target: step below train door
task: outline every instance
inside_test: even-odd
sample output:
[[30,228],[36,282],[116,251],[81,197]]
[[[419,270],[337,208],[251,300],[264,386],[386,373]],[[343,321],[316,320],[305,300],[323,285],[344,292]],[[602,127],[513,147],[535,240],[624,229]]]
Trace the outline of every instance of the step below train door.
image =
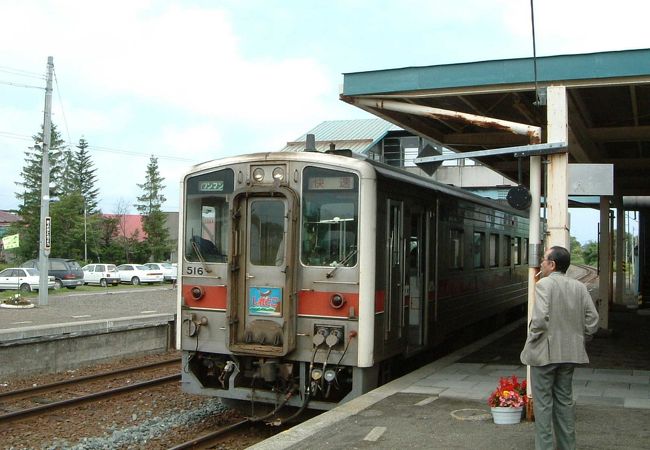
[[265,356],[284,356],[295,348],[295,274],[296,246],[295,208],[297,201],[291,190],[282,188],[271,193],[247,193],[236,196],[233,205],[234,256],[231,271],[231,292],[229,306],[230,339],[229,347],[234,353],[253,354]]

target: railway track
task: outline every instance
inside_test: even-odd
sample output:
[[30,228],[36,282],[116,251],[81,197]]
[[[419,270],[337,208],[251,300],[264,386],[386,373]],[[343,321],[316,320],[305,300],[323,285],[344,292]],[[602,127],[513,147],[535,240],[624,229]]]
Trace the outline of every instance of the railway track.
[[[139,382],[133,383],[128,380],[125,385],[109,389],[97,390],[88,394],[78,395],[74,392],[81,385],[113,377],[119,377],[133,373],[140,375],[144,372],[157,370],[180,362],[179,357],[175,359],[121,369],[53,383],[34,387],[5,392],[0,394],[0,409],[14,409],[0,415],[0,422],[3,423],[46,414],[59,409],[69,407],[83,403],[101,400],[116,395],[128,392],[147,389],[151,387],[180,380],[180,372]],[[68,391],[72,390],[64,400],[58,400],[45,398],[38,401],[47,403],[38,406],[30,407],[16,407],[16,402],[28,398],[33,398],[35,394],[51,394],[54,398],[60,395],[61,390]]]
[[578,278],[578,280],[585,284],[593,283],[598,277],[598,273],[597,269],[591,266],[582,264],[575,264],[575,266],[585,271],[585,274]]
[[207,449],[214,445],[218,444],[223,437],[229,433],[240,431],[246,426],[252,423],[248,418],[235,423],[222,427],[212,432],[210,432],[172,447],[168,450],[202,449]]

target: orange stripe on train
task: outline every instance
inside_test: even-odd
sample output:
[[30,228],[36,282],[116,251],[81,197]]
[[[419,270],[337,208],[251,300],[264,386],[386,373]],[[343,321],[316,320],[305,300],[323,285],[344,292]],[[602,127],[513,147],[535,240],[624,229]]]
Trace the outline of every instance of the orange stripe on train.
[[224,286],[200,286],[203,292],[203,295],[200,299],[196,300],[192,297],[191,290],[196,286],[191,284],[184,284],[183,286],[182,295],[185,305],[189,307],[206,308],[219,309],[226,310],[227,306],[227,288]]
[[[324,316],[335,317],[343,317],[358,316],[359,312],[359,293],[322,292],[318,291],[300,291],[298,294],[298,300],[297,311],[298,315]],[[377,291],[375,297],[375,312],[384,312],[384,291]],[[340,308],[336,308],[331,305],[331,297],[337,293],[343,297],[345,302]]]

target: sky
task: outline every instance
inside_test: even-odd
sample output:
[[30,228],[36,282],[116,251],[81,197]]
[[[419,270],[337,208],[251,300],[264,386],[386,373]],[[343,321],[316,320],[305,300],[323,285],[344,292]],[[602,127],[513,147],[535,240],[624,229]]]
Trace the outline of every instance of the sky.
[[[25,151],[43,124],[45,74],[48,55],[54,58],[55,83],[52,101],[53,123],[72,149],[82,137],[88,142],[100,189],[100,207],[104,213],[115,213],[122,204],[132,213],[151,154],[156,157],[166,186],[164,210],[178,211],[180,179],[195,163],[245,153],[278,150],[324,120],[370,118],[374,117],[338,99],[343,73],[532,56],[530,0],[202,0],[114,0],[110,2],[66,0],[0,0],[0,211],[18,208],[17,192]],[[650,48],[650,34],[647,30],[650,2],[643,0],[538,0],[534,3],[537,56]],[[596,240],[598,211],[572,211],[572,234],[581,242]]]

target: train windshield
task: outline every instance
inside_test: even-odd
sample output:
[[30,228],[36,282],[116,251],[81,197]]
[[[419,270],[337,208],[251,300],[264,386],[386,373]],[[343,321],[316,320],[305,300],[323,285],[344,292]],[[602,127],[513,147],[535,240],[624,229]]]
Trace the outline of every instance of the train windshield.
[[307,166],[304,171],[303,178],[302,239],[301,250],[301,257],[303,264],[311,266],[338,266],[351,267],[356,265],[357,259],[358,221],[358,197],[359,185],[358,176],[352,173]]
[[188,261],[201,262],[227,262],[228,239],[229,233],[229,208],[228,197],[233,192],[234,180],[233,170],[227,169],[188,178],[186,186],[185,233],[184,239],[185,257]]

